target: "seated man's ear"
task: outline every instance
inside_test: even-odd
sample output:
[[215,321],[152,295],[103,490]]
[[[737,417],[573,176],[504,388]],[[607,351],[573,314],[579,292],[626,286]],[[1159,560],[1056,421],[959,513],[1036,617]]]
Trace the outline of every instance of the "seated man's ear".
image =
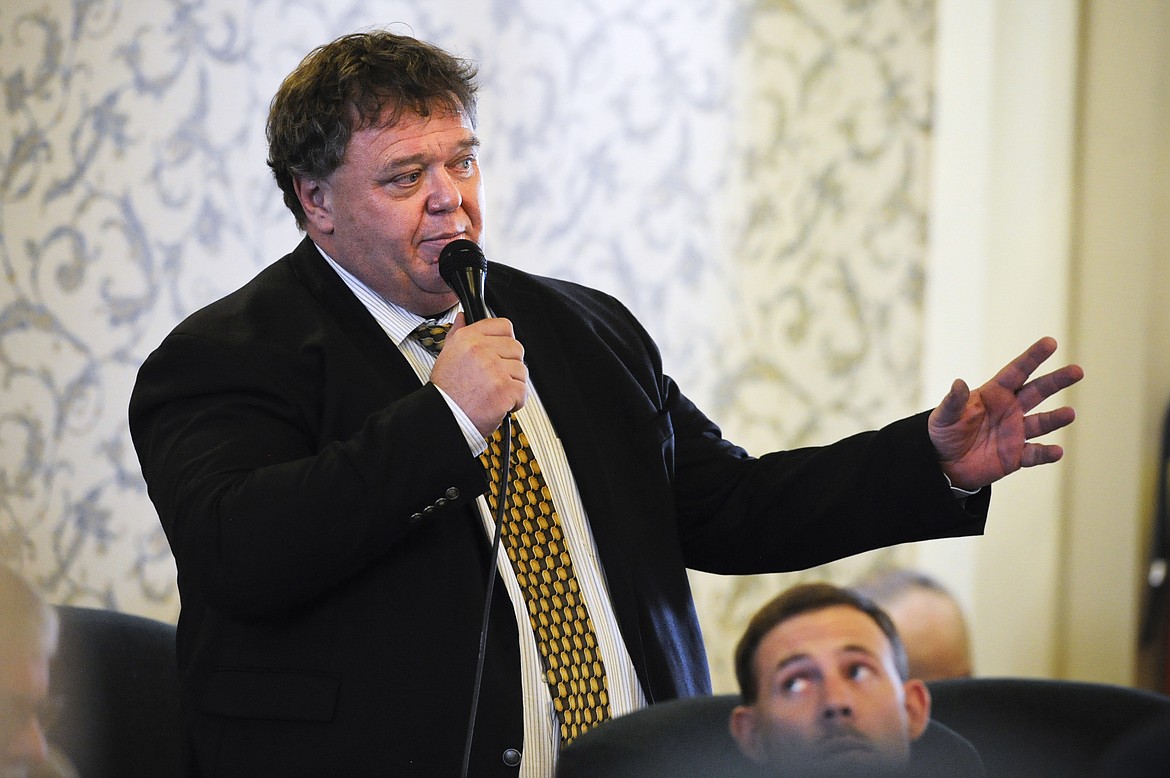
[[907,714],[909,735],[912,741],[918,739],[924,732],[929,722],[931,705],[930,691],[922,680],[912,679],[903,683],[905,695],[905,707]]
[[737,743],[741,752],[757,763],[765,763],[766,755],[763,750],[759,733],[757,713],[754,708],[744,705],[738,705],[733,710],[729,722],[729,727],[731,734]]

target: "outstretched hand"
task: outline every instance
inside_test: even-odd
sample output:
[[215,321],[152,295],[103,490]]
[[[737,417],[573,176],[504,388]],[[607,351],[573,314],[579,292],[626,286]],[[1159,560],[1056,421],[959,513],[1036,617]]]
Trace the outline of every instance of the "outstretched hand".
[[1003,368],[989,381],[972,392],[962,379],[956,379],[947,395],[929,416],[928,430],[942,467],[953,486],[969,490],[981,488],[1021,468],[1057,462],[1064,454],[1059,445],[1028,442],[1033,439],[1071,424],[1076,416],[1071,406],[1028,415],[1041,402],[1083,378],[1083,371],[1078,365],[1068,365],[1032,380],[1031,374],[1056,351],[1055,339],[1044,337]]

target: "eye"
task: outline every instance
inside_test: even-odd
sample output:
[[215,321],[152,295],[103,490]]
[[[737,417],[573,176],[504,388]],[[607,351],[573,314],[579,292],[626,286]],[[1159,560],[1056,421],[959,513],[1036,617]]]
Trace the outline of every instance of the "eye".
[[779,687],[784,695],[796,695],[807,691],[811,684],[810,679],[804,675],[793,675],[782,680]]
[[454,162],[453,167],[458,173],[468,176],[472,174],[476,169],[477,159],[473,154],[459,159]]
[[874,676],[874,671],[868,665],[861,663],[855,663],[849,667],[848,677],[852,680],[857,681],[865,680]]
[[413,171],[394,177],[391,181],[392,184],[399,187],[409,187],[414,185],[420,180],[422,175],[421,171]]

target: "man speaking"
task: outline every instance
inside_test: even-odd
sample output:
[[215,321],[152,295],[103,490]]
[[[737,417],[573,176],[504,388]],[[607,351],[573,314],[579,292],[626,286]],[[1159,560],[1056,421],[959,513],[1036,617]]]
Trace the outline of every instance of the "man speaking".
[[605,719],[666,699],[710,692],[709,674],[685,569],[742,575],[803,568],[884,545],[982,532],[991,482],[1022,467],[1056,461],[1061,450],[1031,440],[1073,421],[1071,408],[1031,414],[1037,404],[1082,377],[1076,365],[1031,379],[1056,346],[1043,338],[978,390],[958,381],[936,409],[830,445],[752,457],[728,441],[662,370],[658,349],[626,308],[601,291],[488,264],[483,317],[471,324],[439,270],[440,254],[455,239],[485,246],[474,66],[416,39],[379,31],[345,36],[312,52],[280,86],[268,118],[269,165],[306,239],[242,288],[182,321],[142,366],[130,404],[130,426],[142,469],[177,563],[182,609],[177,633],[183,708],[190,735],[193,774],[222,776],[551,775],[560,746]]

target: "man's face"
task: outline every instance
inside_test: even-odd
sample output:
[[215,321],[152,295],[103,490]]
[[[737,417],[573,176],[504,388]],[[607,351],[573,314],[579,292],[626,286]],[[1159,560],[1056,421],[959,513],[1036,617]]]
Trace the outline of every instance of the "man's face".
[[47,758],[47,745],[37,710],[47,696],[49,680],[49,659],[43,656],[4,656],[0,661],[0,778],[23,778],[33,767],[42,763]]
[[905,766],[909,759],[910,742],[924,731],[929,715],[929,696],[924,685],[917,681],[903,682],[898,675],[891,645],[877,624],[865,614],[849,606],[832,606],[793,617],[774,628],[759,645],[754,664],[759,690],[755,705],[736,707],[731,723],[732,731],[742,750],[755,761],[785,769],[793,774],[826,775],[872,774]]
[[424,118],[406,111],[394,125],[371,127],[353,132],[341,165],[323,181],[298,179],[295,186],[306,213],[306,232],[326,253],[385,299],[423,316],[448,310],[458,299],[438,273],[438,258],[443,246],[458,237],[482,242],[482,183],[478,163],[478,142],[464,113],[441,111]]

